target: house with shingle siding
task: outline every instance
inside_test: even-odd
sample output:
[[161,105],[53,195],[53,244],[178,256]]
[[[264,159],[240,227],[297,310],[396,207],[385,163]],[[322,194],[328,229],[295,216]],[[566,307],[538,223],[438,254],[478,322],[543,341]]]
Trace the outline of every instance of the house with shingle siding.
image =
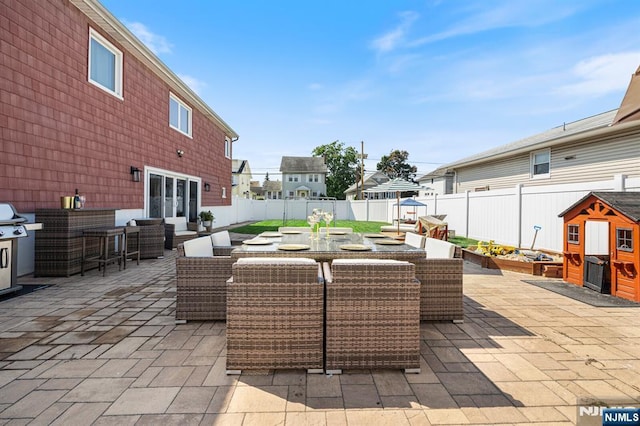
[[283,156],[281,162],[280,171],[282,174],[282,196],[286,199],[310,198],[326,196],[326,181],[327,167],[322,157],[299,157]]

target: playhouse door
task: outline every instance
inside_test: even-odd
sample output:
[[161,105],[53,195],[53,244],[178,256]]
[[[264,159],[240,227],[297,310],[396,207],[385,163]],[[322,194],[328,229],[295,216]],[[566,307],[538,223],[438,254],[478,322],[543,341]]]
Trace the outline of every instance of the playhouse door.
[[585,221],[585,240],[584,251],[583,274],[583,285],[601,293],[610,293],[609,285],[610,281],[609,264],[610,257],[609,248],[609,222],[605,221]]
[[626,299],[634,301],[640,301],[638,273],[635,267],[635,260],[636,256],[633,237],[633,229],[629,228],[616,228],[614,232],[614,240],[615,245],[612,251],[611,259],[612,279],[611,287],[613,295]]

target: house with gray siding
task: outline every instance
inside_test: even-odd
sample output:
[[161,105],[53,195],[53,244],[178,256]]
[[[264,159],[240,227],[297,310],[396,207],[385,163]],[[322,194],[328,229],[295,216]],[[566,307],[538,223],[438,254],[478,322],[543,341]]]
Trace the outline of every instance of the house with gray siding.
[[518,184],[525,186],[538,186],[602,181],[613,179],[614,175],[622,174],[630,178],[640,177],[640,82],[640,67],[634,74],[626,94],[623,99],[620,108],[558,126],[535,135],[467,157],[441,167],[419,179],[421,184],[428,184],[427,180],[433,176],[435,181],[440,175],[446,186],[447,175],[451,180],[451,193],[457,193],[511,188]]
[[282,197],[286,199],[313,198],[326,196],[326,181],[327,167],[322,157],[299,157],[283,156],[281,162],[280,171],[282,174]]

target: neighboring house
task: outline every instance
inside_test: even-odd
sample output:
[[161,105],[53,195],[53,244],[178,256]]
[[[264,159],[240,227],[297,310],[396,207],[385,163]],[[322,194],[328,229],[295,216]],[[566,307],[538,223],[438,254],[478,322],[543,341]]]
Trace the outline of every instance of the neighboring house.
[[364,188],[361,181],[359,181],[349,187],[345,192],[345,196],[347,200],[352,200],[366,198],[370,198],[374,194],[369,193],[365,193],[361,196],[361,191],[374,187],[385,182],[389,181],[389,178],[380,171],[373,172],[364,172]]
[[265,199],[283,199],[282,192],[282,182],[278,180],[274,181],[265,181],[262,187],[263,195]]
[[281,162],[280,171],[283,177],[282,188],[283,198],[287,199],[306,198],[310,198],[326,196],[326,178],[327,168],[322,157],[293,157],[283,156]]
[[254,199],[264,199],[263,189],[259,182],[260,181],[250,181],[250,190],[251,198]]
[[446,168],[439,168],[429,173],[424,175],[417,180],[420,185],[430,189],[424,190],[420,190],[420,196],[431,196],[436,194],[441,195],[454,193],[453,192],[454,173],[446,170]]
[[29,214],[40,208],[60,208],[60,197],[74,194],[76,188],[86,197],[86,208],[116,208],[116,222],[120,224],[132,217],[166,217],[185,216],[194,222],[202,207],[230,205],[232,143],[239,137],[217,114],[119,21],[96,0],[41,1],[37,0],[2,0],[2,24],[0,30],[2,90],[1,120],[3,160],[0,169],[0,200],[12,202],[19,212]]
[[251,180],[252,176],[249,164],[247,160],[232,159],[232,195],[247,198],[251,198]]
[[[619,109],[606,112],[563,125],[509,144],[498,147],[446,165],[437,170],[438,174],[454,174],[452,192],[481,191],[513,187],[518,184],[525,186],[537,186],[609,180],[615,175],[623,174],[629,177],[640,177],[640,67],[633,76],[626,94]],[[425,183],[423,176],[419,182]]]

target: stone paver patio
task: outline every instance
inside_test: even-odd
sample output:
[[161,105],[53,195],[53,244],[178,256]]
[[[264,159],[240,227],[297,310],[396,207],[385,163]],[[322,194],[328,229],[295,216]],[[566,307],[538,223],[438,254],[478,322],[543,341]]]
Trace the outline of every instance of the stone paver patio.
[[120,425],[171,424],[235,425],[419,425],[440,424],[575,424],[578,397],[638,399],[640,395],[640,308],[596,308],[522,282],[530,276],[515,273],[483,270],[467,262],[464,275],[465,323],[422,323],[422,373],[406,375],[399,371],[352,372],[338,376],[307,374],[303,371],[254,373],[237,376],[225,376],[225,322],[192,322],[182,325],[174,325],[175,283],[174,252],[165,251],[165,258],[131,263],[124,272],[111,265],[105,278],[96,270],[67,278],[20,278],[22,284],[52,284],[47,289],[0,302],[0,424]]

